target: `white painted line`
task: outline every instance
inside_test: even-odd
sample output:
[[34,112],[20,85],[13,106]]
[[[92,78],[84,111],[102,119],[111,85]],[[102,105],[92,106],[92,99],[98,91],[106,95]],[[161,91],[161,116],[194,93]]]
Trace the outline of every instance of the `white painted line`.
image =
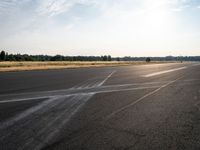
[[69,96],[83,95],[87,95],[99,93],[106,93],[113,92],[124,91],[137,90],[148,89],[160,87],[159,85],[155,86],[151,86],[149,87],[147,86],[141,87],[131,88],[121,89],[111,90],[113,89],[107,90],[100,90],[93,92],[77,93],[71,94],[61,95],[45,96],[40,97],[26,98],[16,99],[4,100],[0,101],[0,104],[7,103],[17,102],[28,101],[36,100],[40,99],[49,98],[59,98]]
[[[67,91],[65,92],[71,91],[82,89],[90,89],[98,87],[99,83],[98,81],[94,86],[81,88],[79,87],[77,87],[73,89],[69,88],[71,89],[66,89],[54,90],[39,92],[30,92],[24,93],[8,94],[4,94],[0,95],[0,98],[4,96],[18,96],[23,95],[21,96],[28,94],[33,94],[38,95],[48,93],[64,92]],[[169,82],[171,81],[163,81],[159,82],[150,82],[138,83],[122,84],[110,85],[100,86],[104,88],[105,86],[105,88],[110,87],[115,87],[128,86],[137,85],[156,84]],[[48,97],[44,96],[46,97],[41,97],[40,95],[39,99],[46,98]],[[36,99],[34,98],[29,98],[32,99]],[[199,78],[198,80],[200,80]],[[51,95],[50,97],[52,97]],[[1,100],[0,102],[1,104]]]
[[23,101],[28,101],[42,99],[43,102],[43,99],[48,98],[46,99],[59,98],[64,97],[68,96],[66,97],[70,96],[83,95],[88,95],[88,93],[76,93],[74,94],[60,95],[46,96],[39,97],[38,95],[38,97],[24,98],[16,99],[4,100],[0,101],[0,104],[3,103],[20,102]]
[[100,93],[108,93],[117,92],[130,91],[138,90],[149,89],[161,87],[158,85],[157,86],[143,87],[130,88],[120,89],[113,90],[101,91],[94,92],[95,94]]
[[145,95],[133,102],[123,107],[122,107],[119,109],[111,113],[110,115],[106,116],[104,121],[109,119],[115,115],[123,111],[128,108],[132,107],[133,106],[147,97],[148,97],[156,93],[162,89],[173,83],[182,78],[182,77],[178,78],[177,79],[166,84],[151,92]]
[[98,84],[98,86],[102,86],[113,74],[117,71],[114,71],[106,77],[102,82]]
[[[24,93],[8,94],[1,94],[0,97],[1,98],[5,96],[20,96],[20,95],[22,96],[28,94],[33,94],[38,95],[48,93],[64,92],[66,91],[67,92],[76,90],[78,89],[73,89],[69,88],[71,89],[66,89],[54,90],[39,92],[30,92]],[[130,86],[135,85],[144,85],[155,84],[159,84],[171,82],[170,80],[164,80],[166,81],[155,82],[151,82],[137,83],[124,84],[120,84],[108,85],[102,86],[99,88],[103,87],[101,88],[114,87]],[[186,80],[182,80],[182,82],[188,82],[193,81],[197,80],[196,81],[200,80],[200,79],[188,79]],[[81,89],[90,89],[97,88],[97,84],[99,83],[96,83],[95,85],[91,87],[86,87]],[[42,97],[41,95],[39,98],[40,99],[45,98],[49,98],[46,96]],[[37,99],[35,98],[30,98],[30,100],[33,99]],[[52,96],[51,96],[49,97],[54,97]],[[1,100],[0,102],[1,104]]]
[[200,112],[200,102],[197,102],[195,105],[198,109]]
[[163,74],[176,71],[188,68],[185,66],[183,67],[177,68],[163,71],[153,73],[145,75],[142,75],[142,77],[150,77]]
[[[40,93],[34,93],[35,95],[36,96],[32,95],[32,97],[24,95],[24,97],[20,98],[9,98],[2,100],[0,100],[0,104],[7,103],[17,102],[26,101],[30,101],[42,99],[40,100],[43,101],[43,99],[64,97],[69,96],[83,95],[87,95],[93,93],[93,94],[100,93],[105,93],[123,91],[140,90],[144,89],[148,89],[157,88],[161,86],[162,85],[172,82],[174,82],[174,80],[171,81],[152,82],[139,83],[125,84],[109,85],[98,87],[85,88],[82,90],[86,90],[88,89],[90,91],[82,91],[78,90],[77,92],[69,94],[64,93],[56,93],[53,95],[51,95],[47,94],[51,91],[43,92],[45,93],[38,92]],[[180,82],[184,85],[189,84],[191,83],[187,83],[185,82],[199,81],[200,79],[189,79],[185,80],[183,80]],[[43,94],[43,96],[40,96],[38,95]],[[131,87],[133,86],[138,86],[136,87]],[[60,91],[64,91],[66,90],[60,90]],[[196,82],[197,84],[199,83],[197,82]],[[191,84],[195,84],[193,83],[192,83]],[[29,94],[28,92],[27,94]],[[59,92],[59,89],[58,91]],[[67,89],[66,91],[67,92]],[[44,95],[45,94],[47,95]]]
[[43,99],[48,98],[52,98],[56,96],[41,96],[43,97],[39,97],[27,98],[16,99],[8,100],[4,100],[0,101],[0,104],[3,103],[18,102],[23,101],[28,101],[35,100],[42,99],[43,102]]
[[104,88],[109,87],[121,87],[128,86],[132,86],[136,85],[134,86],[145,85],[149,85],[158,84],[162,84],[167,83],[172,81],[162,81],[160,82],[151,82],[137,83],[123,84],[116,84],[114,85],[115,84],[111,85],[100,86]]

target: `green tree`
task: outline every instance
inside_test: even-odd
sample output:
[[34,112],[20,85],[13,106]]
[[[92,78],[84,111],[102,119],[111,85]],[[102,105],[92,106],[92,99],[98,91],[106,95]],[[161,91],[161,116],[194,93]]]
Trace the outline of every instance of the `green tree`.
[[103,56],[103,61],[107,61],[108,59],[106,55]]
[[4,61],[6,59],[6,55],[5,51],[1,51],[0,56],[0,60]]
[[109,62],[110,61],[112,60],[112,59],[110,55],[109,54],[107,58]]
[[152,60],[149,58],[150,57],[146,58],[146,62],[148,63]]

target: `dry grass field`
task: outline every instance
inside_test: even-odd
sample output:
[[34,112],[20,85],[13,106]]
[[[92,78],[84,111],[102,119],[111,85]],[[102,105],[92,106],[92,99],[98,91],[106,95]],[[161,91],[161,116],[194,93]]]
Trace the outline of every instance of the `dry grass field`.
[[[93,67],[97,67],[114,66],[133,65],[150,64],[143,61],[113,61],[109,62],[93,61],[82,62],[80,61],[76,62],[60,61],[50,61],[40,62],[36,61],[32,62],[27,61],[17,62],[10,62],[4,61],[6,62],[0,62],[0,72],[17,71],[36,70],[40,70],[55,69],[59,69],[74,68]],[[165,62],[151,62],[151,64],[154,63],[167,63]]]

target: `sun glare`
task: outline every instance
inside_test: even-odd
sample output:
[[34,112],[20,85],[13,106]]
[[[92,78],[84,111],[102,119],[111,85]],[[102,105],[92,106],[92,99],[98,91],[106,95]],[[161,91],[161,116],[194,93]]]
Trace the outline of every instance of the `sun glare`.
[[143,18],[143,22],[141,27],[145,35],[148,36],[160,38],[161,37],[166,36],[172,32],[173,32],[173,28],[175,21],[174,22],[173,17],[169,9],[166,5],[160,5],[160,7],[156,7],[153,9],[148,10],[148,12],[146,12]]

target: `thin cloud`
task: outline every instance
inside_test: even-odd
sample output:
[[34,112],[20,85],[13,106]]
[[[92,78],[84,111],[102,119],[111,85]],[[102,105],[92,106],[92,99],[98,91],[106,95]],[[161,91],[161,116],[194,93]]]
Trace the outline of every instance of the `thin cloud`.
[[15,0],[4,0],[0,1],[0,14],[5,13],[9,10],[13,9],[17,3]]
[[15,0],[1,0],[0,3],[0,15],[3,15],[12,13],[19,8],[20,5],[24,5],[26,3],[30,1],[31,0],[19,0],[21,1]]
[[[200,14],[194,11],[194,9],[200,8],[200,3],[193,0],[113,0],[31,0],[0,0],[0,48],[5,49],[28,49],[41,49],[63,49],[63,53],[72,54],[84,54],[86,50],[91,49],[90,54],[97,54],[104,53],[99,49],[110,49],[112,55],[117,54],[125,53],[129,55],[139,53],[137,54],[148,53],[147,49],[153,50],[166,49],[196,49],[199,47],[199,40],[200,35],[192,35],[200,32],[199,31],[200,22],[198,19]],[[53,53],[58,51],[49,51],[47,50],[43,53]],[[162,55],[167,53],[167,51],[161,51]],[[128,51],[121,51],[121,49],[125,49]],[[184,14],[188,12],[188,16]],[[74,49],[74,51],[70,51],[70,49]],[[137,49],[140,51],[132,51]]]
[[68,11],[72,9],[73,7],[74,6],[78,4],[86,5],[91,4],[95,4],[95,0],[89,0],[91,1],[87,0],[42,0],[44,1],[39,1],[39,5],[37,10],[39,13],[43,15],[47,15],[51,17],[51,16],[55,16]]
[[38,8],[38,12],[43,15],[53,16],[59,14],[63,12],[68,11],[68,10],[71,6],[73,4],[68,3],[64,0],[43,0],[45,1],[41,1],[39,4]]
[[180,12],[190,7],[190,5],[184,5],[174,8],[171,9],[171,10],[176,12]]

